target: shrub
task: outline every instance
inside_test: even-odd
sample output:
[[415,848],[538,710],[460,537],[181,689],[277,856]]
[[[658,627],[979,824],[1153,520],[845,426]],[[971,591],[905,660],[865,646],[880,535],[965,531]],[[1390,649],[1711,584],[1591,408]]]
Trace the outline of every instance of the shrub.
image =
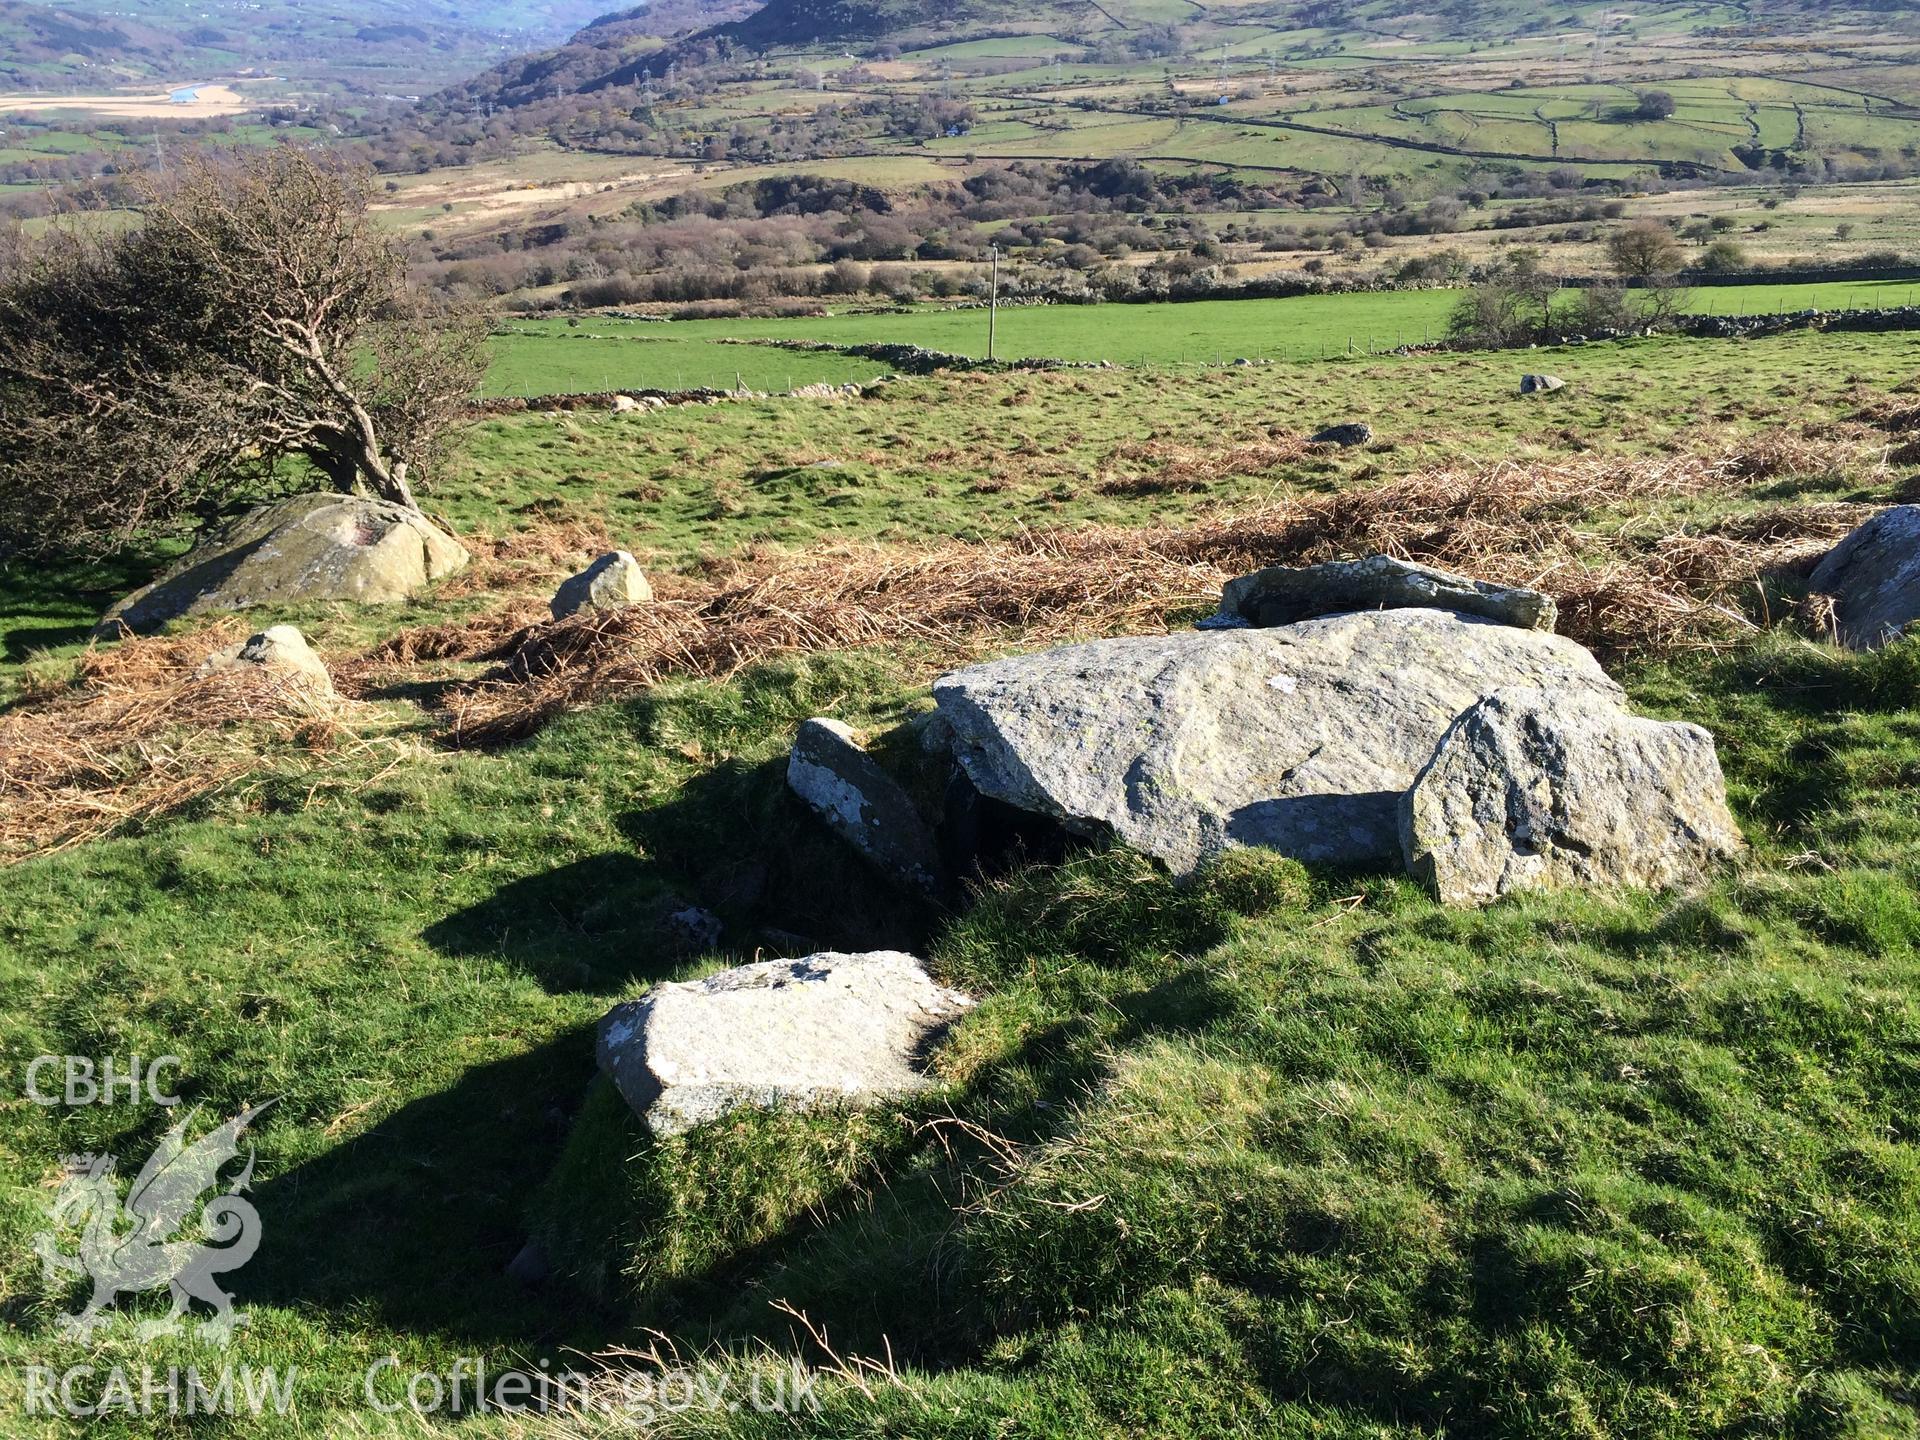
[[478,320],[442,327],[413,312],[399,246],[369,217],[370,179],[290,148],[271,148],[232,159],[189,157],[168,177],[143,179],[144,216],[133,229],[107,234],[62,229],[0,265],[0,534],[17,550],[107,549],[276,484],[279,461],[301,456],[342,490],[359,486],[411,508],[410,472],[428,464],[485,367]]

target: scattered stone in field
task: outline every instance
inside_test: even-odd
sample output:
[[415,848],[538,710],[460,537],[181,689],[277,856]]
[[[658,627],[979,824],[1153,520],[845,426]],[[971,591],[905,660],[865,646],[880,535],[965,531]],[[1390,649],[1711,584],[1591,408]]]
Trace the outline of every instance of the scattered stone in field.
[[694,905],[674,902],[661,924],[669,944],[677,951],[684,954],[705,954],[718,948],[725,930],[720,919],[709,911]]
[[1368,444],[1374,438],[1371,426],[1362,422],[1336,424],[1325,428],[1310,437],[1308,443],[1316,445],[1330,445],[1342,448],[1352,448]]
[[1224,587],[1221,609],[1202,627],[1216,629],[1283,626],[1329,614],[1410,608],[1451,610],[1523,629],[1552,630],[1558,617],[1553,599],[1530,589],[1491,584],[1380,554],[1358,561],[1329,563],[1299,568],[1274,566],[1231,581]]
[[1540,374],[1528,374],[1523,376],[1520,386],[1520,392],[1523,396],[1560,390],[1565,387],[1565,381],[1557,376]]
[[329,672],[298,629],[289,625],[274,626],[253,636],[238,646],[215,653],[202,664],[198,673],[204,675],[251,666],[259,667],[273,676],[276,682],[298,687],[316,698],[332,698],[334,691]]
[[1880,512],[1845,538],[1817,567],[1810,580],[1812,591],[1833,598],[1840,642],[1852,649],[1874,649],[1901,637],[1920,616],[1920,505],[1902,505]]
[[745,965],[693,983],[656,985],[643,999],[616,1007],[600,1023],[597,1048],[598,1066],[656,1135],[673,1135],[745,1107],[796,1109],[866,1104],[914,1092],[928,1083],[919,1063],[931,1042],[975,1002],[934,982],[918,959],[897,951],[860,954],[828,953]]
[[815,718],[801,725],[791,751],[787,775],[789,787],[841,838],[896,883],[928,895],[938,895],[944,887],[938,849],[933,833],[903,788],[871,758],[846,725],[833,719]]
[[556,621],[586,610],[609,611],[653,601],[653,592],[642,568],[630,552],[616,551],[599,556],[587,569],[563,582],[550,603],[551,612]]
[[1584,648],[1562,637],[1439,610],[1401,609],[1336,615],[1275,629],[1210,631],[1090,642],[971,667],[936,681],[935,699],[954,727],[956,758],[981,794],[1088,835],[1110,834],[1188,875],[1209,855],[1236,845],[1265,846],[1304,860],[1352,864],[1399,858],[1398,803],[1455,717],[1491,689],[1516,685],[1586,694],[1619,705],[1623,694]]
[[641,412],[647,408],[641,400],[629,395],[621,394],[613,397],[611,408],[613,414],[624,414]]
[[318,601],[386,603],[407,599],[433,580],[459,571],[469,562],[467,551],[418,512],[387,502],[332,493],[312,493],[260,507],[197,546],[162,577],[111,607],[98,629],[101,634],[146,633],[184,615]]
[[1693,884],[1713,865],[1736,854],[1744,844],[1729,810],[1713,737],[1699,726],[1634,718],[1609,697],[1585,693],[1501,688],[1475,704],[1451,726],[1400,807],[1403,854],[1413,875],[1449,904],[1479,904],[1514,892],[1612,886],[1663,889]]

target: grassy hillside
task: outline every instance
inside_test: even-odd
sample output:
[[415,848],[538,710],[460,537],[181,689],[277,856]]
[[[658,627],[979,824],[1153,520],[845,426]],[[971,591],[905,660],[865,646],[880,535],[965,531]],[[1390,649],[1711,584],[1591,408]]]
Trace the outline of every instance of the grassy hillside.
[[[1556,356],[1568,390],[1521,402],[1514,356],[904,380],[856,403],[765,401],[636,417],[523,415],[479,426],[429,498],[475,549],[473,569],[406,607],[292,611],[353,700],[323,726],[262,715],[209,728],[151,706],[234,622],[82,657],[84,625],[157,557],[2,579],[10,760],[0,798],[0,1022],[10,1054],[180,1054],[183,1096],[215,1116],[276,1096],[257,1133],[261,1253],[233,1278],[250,1320],[227,1355],[134,1336],[140,1306],[81,1347],[55,1333],[69,1287],[45,1280],[29,1246],[64,1154],[146,1155],[166,1124],[150,1107],[0,1108],[4,1402],[19,1416],[25,1364],[298,1366],[296,1416],[28,1419],[25,1434],[582,1436],[611,1419],[409,1416],[400,1377],[480,1355],[491,1368],[697,1366],[723,1399],[657,1417],[659,1434],[1912,1436],[1920,1325],[1920,1176],[1910,1118],[1920,1100],[1920,650],[1845,656],[1796,620],[1794,556],[1914,485],[1900,434],[1913,358],[1902,337],[1798,336],[1740,346],[1650,340]],[[796,723],[826,712],[877,735],[926,708],[930,677],[959,660],[1084,635],[1191,623],[1236,544],[1353,546],[1365,532],[1479,569],[1555,554],[1547,584],[1606,604],[1564,608],[1645,711],[1713,727],[1751,856],[1692,896],[1560,896],[1447,913],[1396,876],[1243,862],[1181,889],[1148,863],[1101,850],[1015,869],[942,914],[894,898],[786,797],[780,764]],[[940,1061],[941,1088],[905,1107],[806,1122],[748,1113],[669,1143],[650,1142],[592,1077],[591,1024],[615,999],[766,950],[906,943],[984,998]],[[609,542],[643,556],[669,615],[709,613],[651,687],[569,672],[566,711],[483,678],[562,575]],[[814,1379],[818,1413],[724,1408],[793,1365]],[[687,954],[661,919],[686,900],[714,907],[728,928],[720,955]],[[1142,545],[1188,556],[1133,594],[1106,572]],[[1307,453],[1300,435],[1350,417],[1376,426],[1366,451]],[[554,1256],[554,1278],[527,1290],[502,1273],[530,1235]],[[1323,526],[1299,541],[1228,517],[1278,506]],[[1546,498],[1477,527],[1522,476]],[[520,743],[481,743],[501,714],[521,716]],[[47,754],[86,737],[95,769]],[[1034,554],[1071,567],[1039,589]],[[1093,548],[1044,549],[1056,526]]]

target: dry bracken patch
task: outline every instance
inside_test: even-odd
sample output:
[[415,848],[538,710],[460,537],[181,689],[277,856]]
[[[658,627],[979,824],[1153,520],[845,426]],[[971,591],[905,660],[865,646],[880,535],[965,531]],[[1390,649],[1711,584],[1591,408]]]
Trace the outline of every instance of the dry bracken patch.
[[1726,644],[1765,620],[1767,576],[1808,563],[1868,512],[1869,506],[1793,506],[1690,529],[1658,531],[1631,518],[1661,501],[1736,492],[1751,469],[1737,455],[1624,460],[1587,457],[1561,464],[1441,468],[1366,488],[1277,500],[1163,529],[1103,527],[1027,532],[1010,539],[917,546],[841,546],[804,552],[752,551],[701,576],[672,579],[652,606],[525,625],[526,608],[400,635],[342,673],[347,687],[373,685],[420,658],[494,662],[486,677],[454,687],[447,703],[448,734],[457,744],[492,745],[524,737],[562,710],[647,688],[670,675],[721,677],[775,656],[894,642],[918,643],[940,659],[961,660],[998,644],[1044,645],[1088,636],[1159,629],[1172,613],[1200,609],[1229,577],[1269,564],[1300,564],[1386,553],[1500,582],[1540,587],[1560,602],[1562,631],[1606,654]]
[[89,650],[60,681],[40,681],[0,721],[0,864],[63,850],[148,818],[169,812],[265,768],[275,752],[298,751],[308,763],[316,756],[354,754],[371,743],[398,747],[396,741],[370,741],[358,733],[346,705],[318,699],[295,678],[249,665],[198,674],[208,655],[245,637],[246,629],[236,621],[225,620],[187,637],[130,640]]

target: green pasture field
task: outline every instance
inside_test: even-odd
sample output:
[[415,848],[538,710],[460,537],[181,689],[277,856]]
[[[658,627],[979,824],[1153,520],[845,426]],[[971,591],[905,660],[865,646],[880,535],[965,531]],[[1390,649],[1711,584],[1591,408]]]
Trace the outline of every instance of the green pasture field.
[[[577,328],[558,321],[525,320],[492,340],[497,362],[488,380],[488,393],[516,395],[629,388],[678,388],[678,382],[730,387],[737,369],[751,388],[783,388],[790,372],[799,382],[869,378],[871,363],[745,346],[715,345],[718,339],[788,338],[842,344],[900,343],[976,357],[986,354],[988,318],[985,310],[916,310],[800,319],[639,322],[584,316]],[[998,319],[997,352],[1002,358],[1048,358],[1145,366],[1213,365],[1240,359],[1302,361],[1347,357],[1442,338],[1457,297],[1452,291],[1433,290],[1136,305],[1003,307]],[[1689,293],[1688,307],[1703,314],[1738,314],[1901,305],[1920,298],[1920,285],[1903,282],[1836,283],[1698,288]]]
[[815,383],[841,383],[870,380],[885,369],[876,362],[841,356],[778,351],[759,346],[722,345],[709,338],[647,333],[666,329],[651,325],[636,335],[634,326],[617,333],[586,327],[515,326],[490,340],[494,359],[482,392],[491,396],[532,396],[557,393],[601,393],[625,388],[786,390]]
[[[0,1106],[0,1433],[34,1436],[566,1440],[634,1431],[609,1417],[409,1414],[408,1375],[615,1365],[651,1348],[735,1386],[797,1364],[820,1407],[781,1416],[700,1404],[653,1417],[665,1437],[1369,1437],[1601,1435],[1666,1440],[1769,1434],[1912,1440],[1920,1351],[1920,903],[1920,652],[1846,656],[1755,604],[1772,628],[1714,651],[1609,659],[1642,712],[1711,726],[1751,853],[1691,895],[1566,894],[1447,912],[1389,871],[1331,872],[1255,857],[1183,885],[1115,850],[1021,864],[951,913],[922,910],[885,891],[785,791],[784,755],[799,721],[827,713],[879,737],[927,708],[930,678],[975,651],[899,634],[858,650],[772,656],[727,679],[681,678],[584,707],[517,745],[475,750],[452,741],[445,689],[487,666],[435,660],[380,673],[327,732],[230,731],[253,770],[121,833],[0,870],[0,1037],[10,1055],[180,1055],[176,1091],[206,1122],[273,1099],[252,1135],[259,1254],[222,1278],[247,1318],[229,1348],[137,1333],[165,1299],[133,1301],[86,1342],[59,1334],[81,1283],[45,1273],[33,1250],[67,1155],[114,1152],[123,1177],[158,1145],[172,1116],[151,1106]],[[1911,482],[1849,418],[1915,373],[1907,336],[1797,335],[1740,346],[1647,341],[1556,354],[1568,390],[1523,402],[1507,355],[1209,371],[1077,372],[904,380],[856,403],[757,401],[644,415],[524,415],[483,423],[427,487],[427,504],[485,551],[469,574],[400,606],[250,613],[300,624],[337,673],[402,628],[543,611],[553,585],[601,544],[633,548],[667,594],[690,593],[729,562],[843,541],[899,544],[1098,523],[1160,528],[1268,497],[1356,492],[1434,467],[1707,458],[1782,431],[1826,450],[1725,492],[1566,515],[1583,534],[1649,536],[1782,507],[1889,501]],[[927,1094],[856,1117],[741,1114],[673,1142],[646,1137],[593,1075],[593,1025],[617,999],[760,954],[905,943],[984,1002],[957,1027]],[[29,1367],[92,1367],[73,1393],[100,1399],[111,1367],[297,1368],[290,1415],[28,1415]],[[137,553],[106,566],[0,572],[0,677],[56,695],[86,625],[158,558]],[[728,929],[717,954],[676,952],[658,918],[685,902],[713,906]],[[1377,429],[1365,451],[1303,456],[1273,441],[1351,417]],[[552,1276],[528,1288],[503,1273],[530,1236],[552,1257]],[[1146,485],[1174,453],[1213,459],[1198,487]],[[1208,608],[1200,595],[1140,628],[1183,627]],[[907,771],[918,746],[894,736],[875,753]],[[546,548],[564,525],[586,527],[574,553]]]
[[1637,103],[1637,89],[1628,85],[1587,85],[1451,94],[1370,105],[1345,103],[1303,116],[1298,98],[1281,102],[1302,121],[1352,132],[1357,137],[1390,137],[1567,162],[1691,160],[1738,172],[1742,167],[1731,148],[1753,142],[1786,149],[1808,146],[1829,154],[1896,151],[1920,141],[1920,123],[1907,116],[1873,111],[1865,99],[1816,86],[1747,76],[1728,80],[1677,80],[1661,84],[1677,101],[1674,116],[1663,121],[1639,121],[1627,114]]

